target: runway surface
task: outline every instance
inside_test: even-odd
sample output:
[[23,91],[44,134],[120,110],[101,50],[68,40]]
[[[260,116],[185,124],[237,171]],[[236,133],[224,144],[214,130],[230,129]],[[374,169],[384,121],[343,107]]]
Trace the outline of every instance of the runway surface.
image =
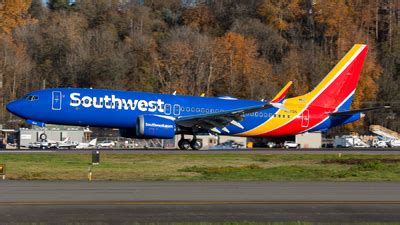
[[[332,148],[324,149],[292,149],[288,150],[284,149],[262,149],[259,148],[255,149],[243,149],[239,150],[235,149],[213,150],[175,150],[153,149],[99,149],[100,153],[125,154],[158,154],[162,153],[167,154],[231,154],[229,153],[238,154],[336,154],[340,153],[353,154],[400,154],[400,148],[387,148],[383,149],[369,148],[342,148],[330,149]],[[97,149],[87,149],[85,150],[0,150],[0,154],[6,154],[13,153],[17,154],[24,153],[52,153],[59,154],[57,153],[70,154],[79,153],[83,154],[90,153]]]
[[91,223],[100,222],[105,223],[144,222],[198,222],[245,221],[298,221],[321,222],[381,222],[400,221],[400,182],[108,182],[62,181],[1,181],[0,186],[0,222],[38,223],[50,221],[55,224],[76,223]]

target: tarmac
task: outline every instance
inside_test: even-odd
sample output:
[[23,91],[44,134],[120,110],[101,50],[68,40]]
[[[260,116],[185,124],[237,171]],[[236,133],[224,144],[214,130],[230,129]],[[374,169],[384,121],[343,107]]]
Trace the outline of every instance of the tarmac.
[[160,182],[111,182],[65,181],[0,181],[0,224],[9,223],[28,223],[61,224],[75,223],[86,224],[96,223],[107,224],[115,224],[140,222],[212,222],[235,221],[293,221],[341,223],[366,222],[400,222],[400,182]]

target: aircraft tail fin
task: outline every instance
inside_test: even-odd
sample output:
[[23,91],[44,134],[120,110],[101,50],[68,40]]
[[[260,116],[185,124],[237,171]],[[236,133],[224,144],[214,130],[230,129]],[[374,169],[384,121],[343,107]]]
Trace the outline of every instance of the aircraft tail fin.
[[290,88],[293,83],[292,81],[289,81],[284,87],[270,102],[271,103],[282,103],[284,99],[285,99],[288,92]]
[[88,143],[89,145],[90,146],[96,146],[97,142],[97,138],[96,138],[92,140]]
[[320,107],[329,108],[335,111],[342,111],[349,110],[352,102],[352,98],[355,92],[359,78],[366,56],[368,49],[368,45],[356,44],[352,48],[330,72],[312,91],[305,95],[299,97],[305,102],[311,105]]

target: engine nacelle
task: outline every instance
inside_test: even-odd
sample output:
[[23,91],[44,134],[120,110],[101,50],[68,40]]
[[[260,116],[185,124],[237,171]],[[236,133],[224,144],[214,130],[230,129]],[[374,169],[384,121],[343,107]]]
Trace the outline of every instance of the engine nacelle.
[[154,115],[142,115],[138,117],[137,121],[136,130],[136,134],[138,137],[145,138],[155,138],[170,139],[174,138],[176,130],[176,122],[171,119]]

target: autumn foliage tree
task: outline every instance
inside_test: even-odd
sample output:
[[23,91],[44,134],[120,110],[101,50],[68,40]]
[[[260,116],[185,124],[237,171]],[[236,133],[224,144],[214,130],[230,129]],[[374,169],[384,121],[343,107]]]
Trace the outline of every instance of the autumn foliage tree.
[[287,31],[293,24],[292,22],[299,18],[303,11],[300,6],[300,0],[264,0],[260,7],[259,6],[259,11],[260,15],[265,17],[266,22],[274,27],[280,31]]
[[15,27],[27,24],[28,23],[30,19],[30,15],[28,14],[28,10],[30,7],[31,1],[27,0],[6,0],[1,2],[0,3],[0,31],[3,33],[10,34]]
[[34,22],[28,13],[31,2],[27,0],[7,0],[0,2],[0,108],[0,120],[4,120],[5,110],[4,106],[6,102],[17,97],[19,93],[28,91],[27,84],[30,78],[31,60],[26,51],[26,46],[22,43],[15,42],[12,33],[14,29],[20,26],[24,26]]
[[194,29],[197,29],[201,31],[201,32],[210,30],[215,24],[215,19],[213,15],[211,13],[208,7],[204,5],[203,5],[196,7],[185,10],[182,17],[183,19],[184,24]]
[[253,98],[265,97],[268,92],[266,86],[268,82],[267,78],[271,77],[271,65],[263,59],[258,57],[257,46],[255,40],[250,38],[247,38],[237,33],[229,32],[222,37],[216,40],[214,54],[215,60],[219,63],[215,65],[215,72],[217,79],[215,83],[217,93],[225,93],[234,96],[241,97],[250,96]]

